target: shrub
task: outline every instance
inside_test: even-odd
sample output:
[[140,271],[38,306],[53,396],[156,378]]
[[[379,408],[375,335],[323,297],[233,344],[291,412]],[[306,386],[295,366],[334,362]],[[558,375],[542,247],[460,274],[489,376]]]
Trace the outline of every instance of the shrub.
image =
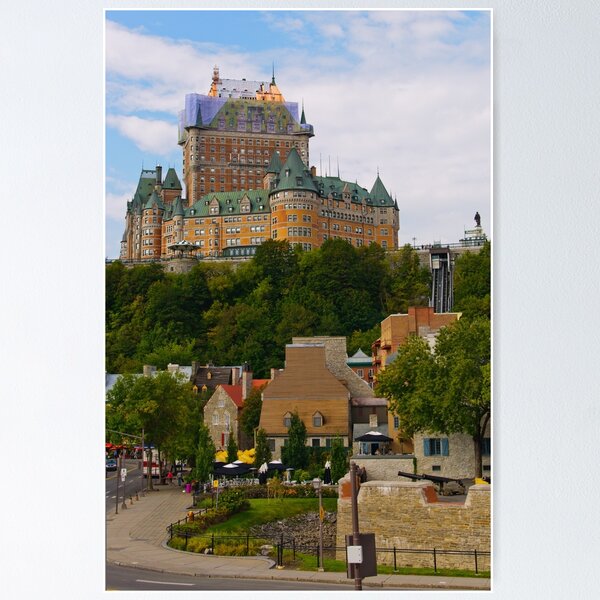
[[169,545],[170,547],[175,549],[182,550],[185,548],[185,542],[184,538],[178,537],[174,537],[170,540]]
[[229,489],[220,494],[219,499],[219,510],[222,509],[227,510],[231,514],[243,511],[249,509],[249,504],[245,497],[244,492],[240,489]]
[[206,548],[210,547],[210,540],[206,540],[205,538],[193,537],[188,540],[187,550],[193,552],[198,553],[202,553]]

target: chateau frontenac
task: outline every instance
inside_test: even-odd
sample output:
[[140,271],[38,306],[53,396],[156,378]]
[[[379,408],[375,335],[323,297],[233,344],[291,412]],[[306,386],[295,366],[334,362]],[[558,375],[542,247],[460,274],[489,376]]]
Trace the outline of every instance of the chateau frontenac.
[[267,239],[286,240],[307,250],[319,247],[328,239],[342,238],[357,247],[375,242],[390,250],[398,247],[399,213],[397,202],[391,197],[377,173],[370,190],[332,175],[317,175],[315,167],[309,167],[309,141],[315,130],[306,121],[303,105],[300,113],[298,103],[286,101],[276,85],[274,74],[270,83],[256,81],[221,79],[215,66],[209,94],[187,94],[184,108],[179,115],[178,140],[183,152],[183,179],[186,195],[175,169],[169,168],[164,177],[160,165],[151,170],[142,170],[135,194],[127,205],[125,230],[121,244],[120,259],[129,262],[156,261],[176,257],[181,251],[192,252],[198,257],[251,256]]

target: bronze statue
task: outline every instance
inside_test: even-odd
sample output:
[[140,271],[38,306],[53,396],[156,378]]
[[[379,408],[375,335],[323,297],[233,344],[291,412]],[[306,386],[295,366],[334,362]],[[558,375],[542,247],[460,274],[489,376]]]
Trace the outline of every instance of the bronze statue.
[[478,212],[477,211],[474,218],[475,220],[477,228],[478,227],[480,227],[480,220],[481,222],[480,216]]

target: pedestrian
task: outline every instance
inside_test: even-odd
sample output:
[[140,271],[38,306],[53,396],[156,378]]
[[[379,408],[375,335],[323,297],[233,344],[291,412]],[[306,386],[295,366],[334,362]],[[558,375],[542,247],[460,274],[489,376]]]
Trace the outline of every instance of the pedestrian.
[[173,475],[172,471],[170,469],[167,475],[168,484],[171,485],[172,485]]
[[181,486],[182,484],[183,478],[183,474],[181,470],[178,470],[177,475],[178,486]]

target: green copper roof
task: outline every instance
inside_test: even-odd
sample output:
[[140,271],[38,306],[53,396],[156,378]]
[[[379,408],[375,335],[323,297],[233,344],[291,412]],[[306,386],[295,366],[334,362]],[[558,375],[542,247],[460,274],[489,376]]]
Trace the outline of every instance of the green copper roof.
[[174,201],[172,209],[171,216],[182,216],[184,215],[184,211],[181,197],[177,196]]
[[270,160],[266,173],[278,173],[282,170],[282,165],[279,153],[278,152],[274,152]]
[[394,202],[388,193],[378,174],[376,180],[370,193],[370,197],[375,201],[375,205],[380,205],[393,206]]
[[[222,216],[246,214],[266,213],[270,213],[270,207],[268,199],[268,190],[260,189],[258,190],[244,190],[225,192],[217,192],[207,194],[194,203],[194,205],[184,211],[185,217],[199,217]],[[219,205],[219,212],[210,214],[211,203],[215,198]],[[248,198],[250,211],[242,211],[241,208],[245,201],[246,196]]]
[[[217,129],[235,130],[244,132],[267,133],[277,133],[281,132],[294,133],[303,131],[284,103],[280,102],[270,102],[248,99],[228,99],[226,103],[220,108],[208,126]],[[223,127],[218,126],[222,122]]]
[[171,189],[182,190],[182,186],[174,168],[169,168],[166,175],[165,179],[162,185],[163,189]]
[[303,162],[295,148],[291,148],[285,163],[281,170],[274,189],[275,191],[288,190],[305,190],[318,192],[317,188],[309,170]]
[[319,194],[323,197],[327,197],[331,194],[334,199],[343,199],[343,192],[349,193],[351,202],[361,203],[368,202],[369,198],[369,194],[367,190],[361,187],[355,182],[344,181],[338,177],[325,177],[317,176],[315,181],[319,190]]
[[164,210],[165,208],[163,203],[160,197],[155,190],[153,191],[145,206],[145,210],[152,209],[156,205],[160,209]]

